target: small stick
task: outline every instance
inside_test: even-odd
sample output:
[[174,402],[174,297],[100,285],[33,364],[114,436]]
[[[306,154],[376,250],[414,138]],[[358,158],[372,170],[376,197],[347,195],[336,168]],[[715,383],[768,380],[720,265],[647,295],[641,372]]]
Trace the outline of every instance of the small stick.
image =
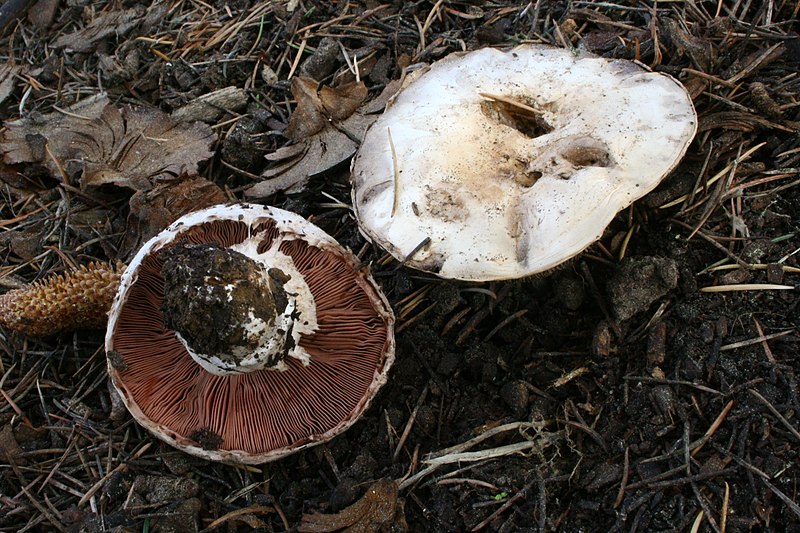
[[480,523],[471,529],[470,532],[475,532],[479,531],[494,520],[498,516],[504,512],[515,503],[526,496],[528,491],[537,480],[535,480],[530,482],[521,490],[516,494],[507,500],[502,506]]
[[[391,213],[391,217],[394,217],[396,213],[399,201],[399,168],[395,146],[390,129],[387,126],[387,133],[392,157],[394,181],[393,194],[393,203]],[[413,255],[413,253],[408,255]]]
[[748,392],[767,407],[770,411],[789,431],[799,442],[800,440],[800,431],[794,428],[790,423],[770,402],[754,389],[748,389]]
[[622,468],[622,480],[619,485],[619,492],[617,492],[617,496],[614,500],[614,510],[622,503],[622,500],[625,496],[625,488],[628,484],[628,477],[630,474],[630,447],[625,446],[625,461]]
[[711,286],[700,288],[701,292],[713,293],[720,292],[736,292],[762,290],[793,290],[796,288],[790,285],[768,284],[730,284],[726,285]]
[[429,388],[428,384],[426,384],[409,418],[393,454],[393,461],[396,461],[408,437],[416,419],[418,412],[426,398]]
[[723,409],[701,439],[697,446],[692,448],[691,455],[693,458],[702,448],[705,444],[715,433],[724,420],[734,404],[732,399]]

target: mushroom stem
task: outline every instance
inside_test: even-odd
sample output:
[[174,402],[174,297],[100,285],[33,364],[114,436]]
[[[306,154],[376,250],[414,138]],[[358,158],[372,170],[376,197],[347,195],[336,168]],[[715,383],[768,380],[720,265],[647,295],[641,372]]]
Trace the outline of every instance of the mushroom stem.
[[270,268],[238,251],[213,244],[189,244],[182,242],[162,251],[164,286],[164,302],[162,307],[166,327],[174,330],[196,362],[210,372],[219,375],[237,374],[268,368],[279,368],[288,352],[295,346],[291,334],[294,305],[284,287],[290,276],[278,268]]

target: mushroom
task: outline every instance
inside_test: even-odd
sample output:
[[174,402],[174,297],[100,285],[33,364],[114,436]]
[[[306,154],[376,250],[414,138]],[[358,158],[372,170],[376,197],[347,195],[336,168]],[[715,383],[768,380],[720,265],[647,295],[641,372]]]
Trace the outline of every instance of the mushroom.
[[353,425],[383,384],[394,358],[393,314],[387,301],[358,259],[323,231],[292,212],[254,205],[228,205],[210,208],[185,215],[145,244],[127,267],[110,312],[105,341],[110,379],[134,418],[157,437],[182,450],[210,460],[250,464],[266,462],[328,440]]
[[698,120],[685,87],[668,75],[650,72],[629,61],[607,59],[541,45],[524,45],[506,52],[488,48],[468,53],[455,53],[414,74],[367,132],[352,165],[353,204],[362,232],[406,265],[444,277],[476,281],[517,278],[546,271],[576,255],[598,239],[615,214],[653,189],[680,161],[695,133]]

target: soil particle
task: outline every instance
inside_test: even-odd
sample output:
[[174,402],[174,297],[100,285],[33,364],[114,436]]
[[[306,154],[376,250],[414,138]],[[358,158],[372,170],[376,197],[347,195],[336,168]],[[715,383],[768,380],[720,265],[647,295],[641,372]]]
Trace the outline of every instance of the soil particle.
[[582,280],[576,274],[569,272],[563,272],[557,279],[555,283],[555,290],[558,301],[566,308],[571,311],[577,311],[582,305],[585,298],[585,291]]
[[144,497],[150,503],[166,503],[178,500],[182,500],[196,496],[199,492],[199,485],[196,480],[189,478],[182,478],[153,475],[140,475],[135,478],[134,484],[136,492]]
[[354,461],[344,472],[344,476],[348,476],[357,479],[370,479],[374,477],[378,467],[378,463],[374,457],[367,450],[362,450],[356,457]]
[[509,406],[516,417],[521,419],[526,414],[529,402],[529,392],[528,385],[521,381],[508,381],[500,389],[500,396],[505,403]]
[[334,72],[338,66],[341,55],[341,50],[338,41],[332,38],[324,37],[320,41],[313,54],[304,61],[300,69],[301,74],[314,79],[320,82]]
[[625,259],[609,282],[608,289],[610,299],[614,314],[618,320],[623,322],[631,318],[638,313],[646,311],[653,303],[661,298],[678,285],[678,266],[675,260],[669,258],[646,256]]
[[464,303],[458,287],[453,283],[444,282],[435,285],[429,294],[429,298],[436,303],[435,312],[440,315],[448,315],[457,309],[456,308]]
[[459,366],[463,358],[461,354],[451,352],[447,352],[442,355],[440,362],[436,368],[436,372],[446,377],[449,377],[453,375]]
[[330,505],[330,510],[334,512],[338,511],[350,505],[355,501],[359,494],[359,489],[358,484],[353,478],[347,477],[342,477],[334,489],[331,493],[329,501]]
[[263,166],[263,151],[259,149],[256,140],[258,135],[263,133],[263,127],[258,121],[251,118],[243,118],[236,123],[232,130],[225,138],[222,144],[222,156],[225,161],[238,169],[258,174]]

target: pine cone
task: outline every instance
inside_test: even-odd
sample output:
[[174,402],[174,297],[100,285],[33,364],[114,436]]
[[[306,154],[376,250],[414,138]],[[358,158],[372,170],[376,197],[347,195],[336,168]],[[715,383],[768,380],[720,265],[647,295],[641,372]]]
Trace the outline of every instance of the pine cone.
[[123,264],[91,263],[72,272],[52,276],[28,286],[10,291],[0,297],[0,326],[34,336],[48,336],[59,332],[80,329],[104,328],[111,305],[118,288],[120,277],[125,268]]

